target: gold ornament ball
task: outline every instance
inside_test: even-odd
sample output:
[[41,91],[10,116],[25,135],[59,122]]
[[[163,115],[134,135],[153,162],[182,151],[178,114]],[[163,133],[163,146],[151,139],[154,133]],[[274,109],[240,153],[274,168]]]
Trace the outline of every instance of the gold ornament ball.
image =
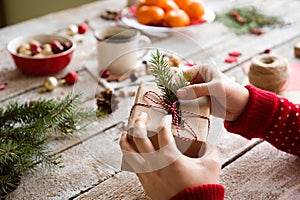
[[58,85],[58,80],[54,77],[51,76],[49,77],[45,80],[43,85],[46,90],[51,91],[55,89]]

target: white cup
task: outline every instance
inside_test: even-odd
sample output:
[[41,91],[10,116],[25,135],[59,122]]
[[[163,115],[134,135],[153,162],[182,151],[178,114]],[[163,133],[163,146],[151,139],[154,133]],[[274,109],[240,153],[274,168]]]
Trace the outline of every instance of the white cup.
[[100,71],[107,69],[114,74],[123,74],[134,69],[136,66],[137,61],[146,55],[148,51],[148,48],[144,48],[151,44],[151,40],[147,36],[141,35],[140,31],[134,29],[130,29],[121,27],[110,26],[96,31],[94,33],[97,40],[97,54],[98,64]]

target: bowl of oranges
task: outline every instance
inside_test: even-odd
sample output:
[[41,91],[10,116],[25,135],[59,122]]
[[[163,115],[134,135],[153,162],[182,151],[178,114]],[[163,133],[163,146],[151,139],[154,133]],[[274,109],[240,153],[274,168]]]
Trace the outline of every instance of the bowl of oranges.
[[138,29],[148,33],[165,32],[187,30],[193,27],[204,23],[208,23],[212,22],[215,18],[215,13],[210,9],[205,6],[201,1],[197,0],[139,0],[136,5],[127,8],[122,11],[121,17],[121,21],[128,26]]

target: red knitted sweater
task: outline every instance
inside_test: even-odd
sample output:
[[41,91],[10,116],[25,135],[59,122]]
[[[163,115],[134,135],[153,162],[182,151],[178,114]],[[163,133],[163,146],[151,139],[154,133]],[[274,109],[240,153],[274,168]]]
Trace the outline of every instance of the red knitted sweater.
[[[299,144],[300,132],[300,105],[294,104],[284,98],[280,97],[275,94],[261,90],[249,85],[245,87],[250,91],[249,101],[245,109],[241,114],[236,121],[232,122],[226,121],[224,123],[225,127],[229,132],[236,133],[248,139],[255,138],[261,138],[267,141],[277,148],[281,150],[295,155],[300,156],[300,148]],[[209,184],[205,185],[201,185],[186,189],[171,199],[173,200],[185,199],[190,200],[194,199],[213,200],[219,200],[224,198],[224,189],[222,185],[216,184]]]

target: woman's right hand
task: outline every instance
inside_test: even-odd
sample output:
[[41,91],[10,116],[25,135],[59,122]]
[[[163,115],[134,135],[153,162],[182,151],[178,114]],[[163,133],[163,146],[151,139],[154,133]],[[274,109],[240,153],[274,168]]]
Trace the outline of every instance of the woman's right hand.
[[243,112],[248,102],[249,98],[249,92],[246,88],[231,80],[224,74],[210,66],[195,66],[184,70],[185,75],[190,78],[191,85],[181,88],[177,91],[177,95],[179,99],[187,100],[191,100],[200,97],[205,96],[209,96],[211,99],[211,111],[214,116],[222,118],[228,121],[235,121],[239,115]]

